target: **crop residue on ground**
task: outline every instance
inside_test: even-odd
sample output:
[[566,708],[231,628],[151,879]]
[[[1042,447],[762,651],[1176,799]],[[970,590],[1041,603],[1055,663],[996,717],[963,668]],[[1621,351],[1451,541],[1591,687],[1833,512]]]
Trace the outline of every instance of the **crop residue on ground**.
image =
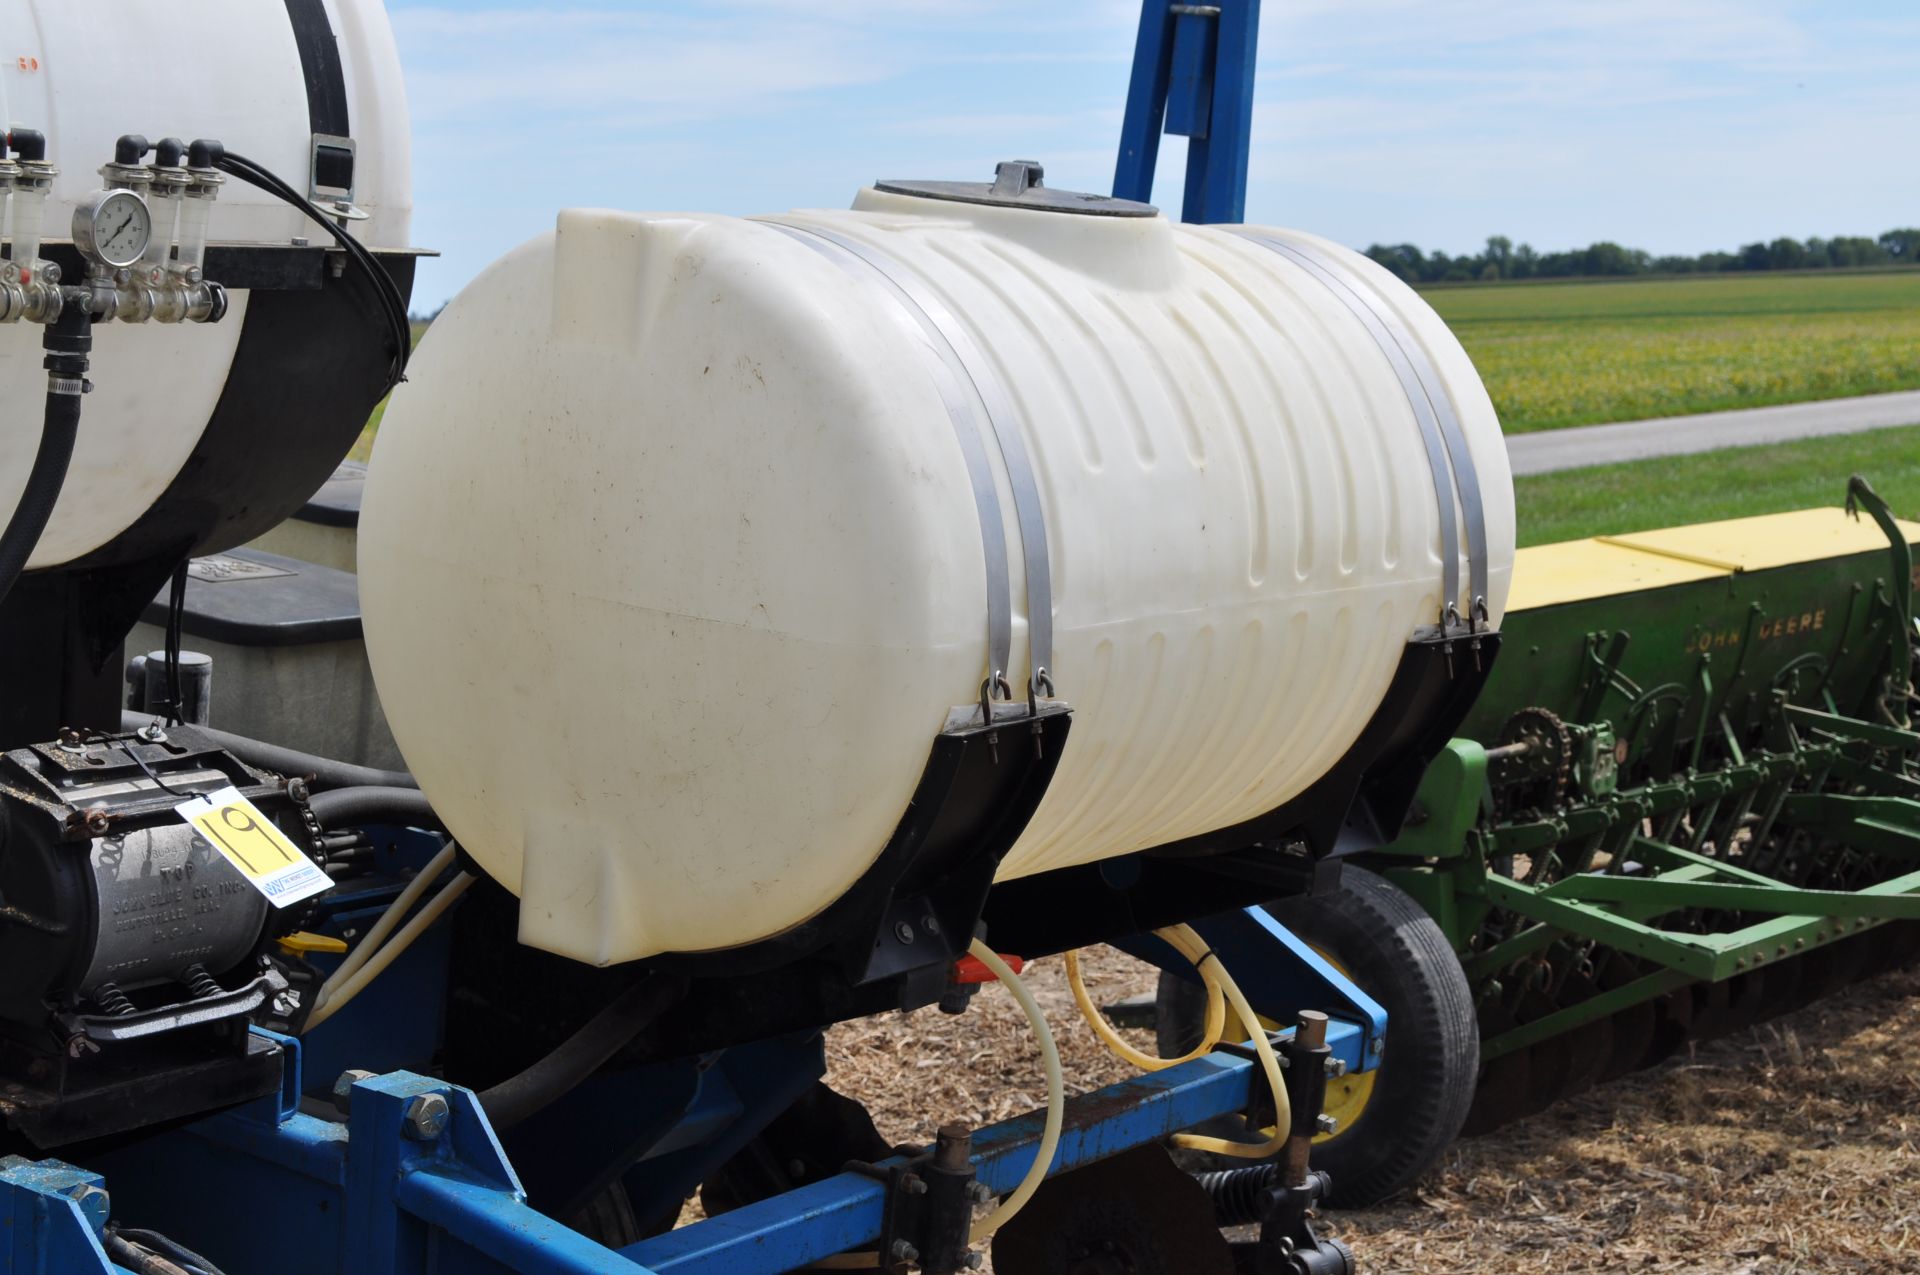
[[[1663,1275],[1796,1275],[1818,1272],[1920,1272],[1920,971],[1908,970],[1856,986],[1814,1007],[1724,1040],[1700,1045],[1659,1066],[1575,1098],[1493,1136],[1459,1143],[1425,1184],[1385,1207],[1330,1216],[1328,1229],[1351,1243],[1371,1275],[1587,1275],[1600,1272],[1659,1272]],[[965,1016],[947,1017],[932,1009],[842,1025],[829,1035],[830,1082],[868,1102],[889,1139],[924,1140],[942,1119],[989,1121],[1031,1110],[1044,1098],[1038,1062],[1023,1019],[1005,994],[989,987]],[[1088,1090],[1131,1073],[1095,1044],[1071,1007],[1057,959],[1037,964],[1030,980],[1058,1035],[1074,1089]],[[1094,998],[1102,1003],[1152,987],[1152,972],[1104,950],[1089,965]]]

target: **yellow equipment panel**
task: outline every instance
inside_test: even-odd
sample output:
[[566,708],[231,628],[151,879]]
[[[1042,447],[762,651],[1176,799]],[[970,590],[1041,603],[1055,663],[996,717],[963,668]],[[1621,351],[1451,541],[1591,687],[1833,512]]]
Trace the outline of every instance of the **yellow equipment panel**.
[[[1887,539],[1870,519],[1849,517],[1842,509],[1828,508],[1721,521],[1684,527],[1599,537],[1520,549],[1516,557],[1508,611],[1518,611],[1640,591],[1711,578],[1887,549]],[[1910,542],[1920,542],[1920,523],[1899,523]]]

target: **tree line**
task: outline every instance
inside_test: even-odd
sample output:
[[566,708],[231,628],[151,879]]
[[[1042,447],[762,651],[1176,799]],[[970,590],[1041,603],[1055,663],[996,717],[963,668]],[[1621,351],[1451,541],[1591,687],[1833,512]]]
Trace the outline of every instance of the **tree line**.
[[1862,236],[1813,237],[1804,241],[1786,237],[1748,244],[1732,252],[1706,252],[1697,256],[1655,255],[1605,240],[1580,249],[1542,253],[1525,243],[1516,245],[1506,236],[1490,236],[1482,253],[1453,256],[1439,250],[1428,254],[1414,244],[1371,245],[1365,254],[1409,283],[1485,281],[1538,278],[1611,277],[1647,274],[1685,274],[1885,266],[1920,262],[1920,227],[1890,230],[1874,238]]

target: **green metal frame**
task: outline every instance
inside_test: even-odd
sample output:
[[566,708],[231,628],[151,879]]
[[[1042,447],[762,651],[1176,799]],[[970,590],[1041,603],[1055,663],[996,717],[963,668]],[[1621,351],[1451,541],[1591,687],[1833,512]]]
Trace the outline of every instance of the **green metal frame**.
[[[1488,1061],[1691,985],[1725,980],[1803,955],[1892,920],[1920,920],[1920,735],[1907,719],[1914,657],[1913,552],[1884,504],[1858,477],[1848,486],[1849,511],[1863,507],[1889,535],[1890,549],[1508,615],[1503,660],[1460,738],[1429,766],[1402,837],[1371,860],[1440,922],[1483,1003],[1515,995],[1519,980],[1561,980],[1603,949],[1633,958],[1639,976],[1493,1034],[1481,1044]],[[1509,717],[1533,705],[1552,707],[1582,751],[1562,800],[1505,810],[1488,757]],[[1782,636],[1781,616],[1819,616]],[[1607,762],[1619,740],[1619,770]]]

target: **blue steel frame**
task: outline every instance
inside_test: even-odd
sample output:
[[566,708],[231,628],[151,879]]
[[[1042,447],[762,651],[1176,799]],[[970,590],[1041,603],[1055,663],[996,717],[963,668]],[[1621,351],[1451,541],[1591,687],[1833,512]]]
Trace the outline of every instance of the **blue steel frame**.
[[[849,1172],[615,1252],[529,1207],[519,1177],[471,1091],[430,1077],[399,1071],[357,1083],[346,1123],[302,1113],[302,1041],[272,1035],[285,1058],[281,1093],[98,1157],[87,1170],[52,1161],[0,1160],[0,1216],[9,1220],[0,1275],[106,1275],[119,1272],[100,1247],[111,1185],[114,1215],[163,1230],[235,1272],[257,1270],[265,1253],[279,1275],[771,1275],[872,1241],[882,1225],[883,1188],[871,1178]],[[1054,1174],[1248,1107],[1261,1078],[1255,1063],[1222,1053],[1070,1100]],[[1379,1007],[1259,909],[1200,922],[1199,928],[1241,981],[1256,1010],[1280,1019],[1314,1005],[1334,1013],[1328,1044],[1354,1070],[1370,1069],[1379,1056],[1386,1018]],[[683,1184],[778,1114],[795,1075],[810,1082],[818,1066],[818,1037],[745,1048],[722,1097],[688,1102],[684,1093],[666,1097],[681,1121],[652,1154]],[[999,1193],[1013,1188],[1033,1162],[1042,1118],[1033,1113],[977,1132],[973,1157],[980,1180]],[[581,1122],[660,1104],[644,1068],[575,1111]],[[424,1094],[441,1094],[453,1108],[445,1132],[426,1141],[408,1137],[407,1105]],[[1128,946],[1183,973],[1191,968],[1149,941]],[[677,1163],[675,1154],[701,1150],[697,1164]],[[557,1138],[539,1157],[566,1154]],[[747,1082],[763,1071],[761,1097]]]
[[1144,0],[1113,188],[1114,196],[1150,203],[1162,132],[1189,138],[1181,220],[1192,223],[1237,223],[1243,221],[1249,157],[1260,0],[1215,0],[1205,4],[1177,3],[1173,0]]

